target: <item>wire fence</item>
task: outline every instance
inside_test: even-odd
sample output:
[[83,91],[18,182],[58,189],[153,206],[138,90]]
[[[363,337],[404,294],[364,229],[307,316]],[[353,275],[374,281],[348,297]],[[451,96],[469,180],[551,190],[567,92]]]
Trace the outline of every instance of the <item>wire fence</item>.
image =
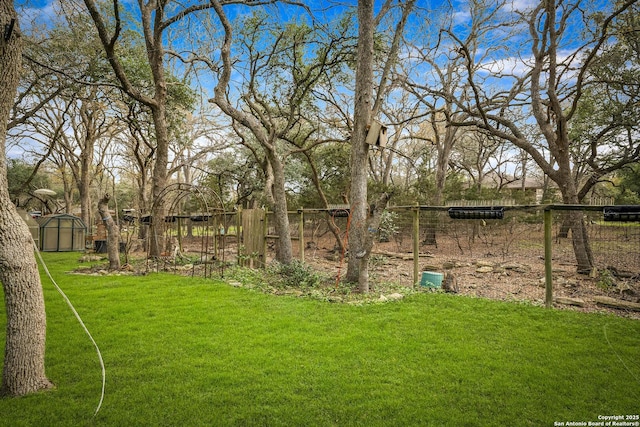
[[[422,276],[433,273],[444,276],[443,288],[463,294],[501,300],[527,301],[536,304],[570,304],[589,309],[599,304],[623,306],[626,310],[640,310],[640,206],[610,207],[587,205],[543,205],[490,207],[473,205],[452,207],[406,206],[390,207],[383,213],[379,228],[369,230],[374,241],[369,266],[369,277],[374,292],[377,284],[389,283],[411,287],[423,285]],[[257,268],[267,265],[274,259],[278,239],[273,214],[259,210],[221,213],[193,226],[182,239],[183,230],[169,236],[183,252],[190,246],[193,253],[192,275],[199,268],[205,276],[236,263]],[[346,274],[349,252],[350,211],[348,206],[335,206],[328,209],[302,209],[289,213],[290,233],[294,257],[338,279]],[[175,256],[170,262],[177,265]]]
[[[418,284],[423,271],[439,272],[449,277],[458,292],[492,299],[527,301],[549,305],[552,301],[585,306],[593,296],[606,296],[636,303],[640,303],[640,222],[634,221],[605,221],[603,206],[552,205],[508,206],[500,213],[483,212],[484,207],[475,207],[458,219],[452,218],[448,207],[410,206],[389,208],[383,215],[380,227],[371,231],[375,240],[370,265],[372,282],[392,282],[410,286]],[[324,271],[337,274],[345,269],[348,252],[349,213],[347,209],[302,209],[289,215],[294,256]],[[274,239],[267,243],[267,259],[275,257]],[[274,235],[273,222],[268,214],[268,235]],[[545,209],[548,214],[548,237],[545,239]],[[549,295],[549,286],[554,295]],[[547,249],[552,256],[546,256]]]

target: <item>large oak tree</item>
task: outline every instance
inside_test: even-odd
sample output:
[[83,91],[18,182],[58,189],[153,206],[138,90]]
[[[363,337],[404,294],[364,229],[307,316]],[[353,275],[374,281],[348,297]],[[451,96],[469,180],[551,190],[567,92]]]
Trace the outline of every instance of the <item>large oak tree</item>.
[[17,16],[11,0],[0,0],[0,28],[13,28],[0,36],[0,119],[0,277],[3,287],[7,318],[6,342],[2,381],[0,388],[0,395],[19,396],[52,387],[45,374],[45,346],[46,320],[41,282],[33,250],[32,237],[26,224],[20,217],[9,196],[8,191],[5,146],[7,124],[18,84],[21,59],[21,42]]
[[351,169],[350,202],[351,228],[349,234],[349,261],[346,280],[357,283],[361,292],[369,292],[368,264],[373,244],[373,234],[370,230],[376,229],[380,221],[382,211],[388,202],[390,195],[384,192],[370,207],[368,199],[369,144],[365,141],[373,119],[377,118],[387,91],[391,71],[396,62],[401,39],[409,15],[413,9],[414,1],[400,2],[401,16],[397,23],[387,55],[376,92],[374,97],[374,41],[377,25],[393,5],[393,1],[385,1],[377,15],[374,15],[374,0],[359,0],[357,9],[358,27],[358,38],[353,117],[353,127],[351,137],[351,148],[350,165]]
[[[605,176],[638,159],[640,152],[637,148],[637,122],[620,119],[634,113],[638,100],[637,91],[627,91],[634,86],[608,85],[608,90],[616,90],[619,101],[608,122],[591,122],[594,134],[572,132],[572,127],[580,122],[580,111],[584,111],[585,103],[593,103],[588,97],[602,87],[603,80],[594,74],[598,60],[621,35],[617,30],[619,22],[632,11],[638,0],[628,0],[606,5],[604,9],[590,10],[591,3],[580,0],[563,1],[546,0],[524,10],[513,10],[510,2],[497,5],[479,0],[471,0],[472,11],[482,12],[488,8],[502,8],[501,21],[494,21],[494,36],[503,38],[494,41],[495,45],[513,48],[508,57],[495,56],[479,66],[470,48],[473,40],[465,39],[466,30],[445,29],[459,55],[465,59],[466,77],[471,88],[470,96],[453,99],[470,118],[454,125],[473,126],[503,141],[509,142],[529,155],[549,178],[557,184],[565,204],[580,204],[594,184]],[[572,230],[572,240],[578,271],[588,273],[594,266],[586,228],[581,211],[568,213],[567,225]],[[540,133],[543,145],[531,139],[527,128],[530,124],[519,119],[518,112],[529,112]],[[518,40],[515,32],[506,31],[510,27],[527,36]]]
[[[212,101],[234,121],[234,128],[244,145],[252,152],[263,169],[266,180],[265,191],[269,207],[273,210],[276,233],[280,236],[276,243],[276,259],[282,263],[289,263],[293,260],[287,204],[285,165],[293,154],[307,151],[323,142],[317,137],[310,106],[312,94],[328,81],[349,55],[345,48],[346,28],[339,28],[338,34],[324,33],[305,24],[289,24],[284,26],[269,19],[267,15],[259,13],[244,21],[238,39],[245,57],[247,73],[243,76],[245,83],[239,87],[229,88],[231,76],[236,69],[233,65],[232,48],[234,33],[231,23],[218,2],[213,4],[225,31],[221,53],[222,65]],[[230,99],[229,92],[241,91],[237,102]],[[210,63],[210,68],[215,69],[215,65]]]

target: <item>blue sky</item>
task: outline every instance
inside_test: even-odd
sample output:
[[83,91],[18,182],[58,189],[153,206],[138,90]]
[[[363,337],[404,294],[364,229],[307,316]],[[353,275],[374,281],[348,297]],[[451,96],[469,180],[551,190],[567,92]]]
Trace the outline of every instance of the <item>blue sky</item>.
[[[465,2],[458,0],[417,0],[416,7],[426,14],[421,18],[413,18],[408,27],[412,32],[407,35],[410,39],[420,35],[428,34],[437,30],[438,25],[442,25],[442,21],[437,20],[436,9],[452,6],[454,27],[459,36],[464,37],[471,15]],[[487,75],[491,75],[499,70],[513,70],[514,75],[521,75],[527,71],[527,63],[530,59],[530,54],[524,46],[512,41],[509,45],[499,38],[500,27],[495,29],[496,39],[501,45],[493,54],[482,59]],[[354,8],[358,5],[356,0],[343,1],[336,0],[306,1],[316,15],[316,19],[325,22],[338,18],[346,8]],[[38,22],[43,23],[54,15],[54,1],[44,0],[18,0],[16,5]],[[279,4],[266,7],[268,11],[283,21],[303,18],[307,20],[310,18],[302,8]],[[509,14],[516,10],[526,10],[537,4],[539,0],[512,0],[506,8],[505,13]],[[231,18],[240,14],[249,13],[252,9],[245,6],[235,6],[227,9]],[[417,66],[412,69],[417,79],[421,77],[419,73],[425,73],[423,78],[428,79],[427,70]],[[585,0],[585,4],[606,4],[608,0]],[[123,5],[128,5],[135,9],[137,5],[130,0],[122,0]],[[433,39],[424,38],[425,47],[430,47],[428,43],[433,43]],[[487,51],[481,47],[478,51],[480,55]],[[567,55],[568,51],[560,51],[561,57]],[[382,0],[377,0],[375,6],[380,7]],[[420,49],[420,42],[416,41],[415,48]],[[23,19],[22,28],[29,24]],[[83,8],[82,0],[75,0]],[[426,19],[434,19],[436,22],[426,22]],[[492,84],[499,84],[497,80]],[[526,30],[521,33],[526,35]]]
[[[422,45],[425,49],[431,47],[435,40],[434,35],[443,22],[438,19],[437,10],[452,7],[454,28],[458,36],[464,38],[470,21],[471,15],[465,1],[457,0],[417,0],[416,7],[423,15],[413,18],[408,27],[409,33],[407,37],[414,40],[414,50]],[[502,40],[499,27],[492,32],[493,45],[481,46],[477,55],[487,54],[487,48],[493,48],[492,53],[484,57],[478,56],[477,60],[483,63],[487,75],[493,74],[500,70],[512,70],[514,75],[521,75],[527,71],[531,53],[527,51],[524,40],[528,36],[526,28],[522,28],[521,39]],[[55,16],[56,0],[17,0],[16,4],[26,16],[21,21],[22,29],[28,29],[30,17],[40,24]],[[357,7],[357,0],[309,0],[305,2],[314,12],[315,19],[321,22],[331,21],[341,16],[345,9]],[[266,6],[268,12],[283,21],[301,19],[310,20],[309,15],[302,8],[289,5],[279,4]],[[505,10],[506,15],[529,9],[538,4],[540,0],[508,0]],[[245,6],[235,6],[226,8],[231,19],[241,14],[248,13],[253,9]],[[605,5],[610,0],[584,0],[585,5]],[[568,42],[566,48],[560,51],[561,59],[568,56],[572,45]],[[128,5],[135,10],[138,6],[131,0],[121,0],[123,5]],[[377,9],[383,4],[383,0],[376,0]],[[84,7],[81,0],[75,0],[79,7]],[[576,28],[575,34],[579,34],[580,28]],[[485,43],[492,43],[491,38]],[[436,21],[429,22],[429,18]],[[71,5],[70,1],[64,4]],[[407,50],[405,57],[409,55]]]

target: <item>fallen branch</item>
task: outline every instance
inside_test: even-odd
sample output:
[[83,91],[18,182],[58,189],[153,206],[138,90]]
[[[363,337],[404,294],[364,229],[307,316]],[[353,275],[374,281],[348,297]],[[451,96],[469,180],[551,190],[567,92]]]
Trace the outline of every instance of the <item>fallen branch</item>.
[[[413,254],[399,253],[384,251],[376,250],[378,251],[373,251],[371,252],[372,254],[388,256],[388,257],[397,258],[405,261],[409,260],[413,260]],[[418,256],[422,258],[425,257],[435,257],[433,256],[435,255],[422,253]]]
[[563,297],[557,297],[554,299],[556,303],[566,305],[570,305],[574,306],[583,307],[585,306],[585,301],[581,299],[577,298]]
[[603,296],[595,296],[593,299],[596,303],[602,305],[615,308],[631,310],[636,311],[640,311],[640,303],[635,303],[623,300],[619,300],[614,298]]

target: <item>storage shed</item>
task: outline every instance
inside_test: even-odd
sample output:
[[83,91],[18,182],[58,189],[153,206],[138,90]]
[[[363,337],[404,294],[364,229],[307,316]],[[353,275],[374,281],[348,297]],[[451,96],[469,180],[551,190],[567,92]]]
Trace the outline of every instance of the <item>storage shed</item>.
[[40,251],[83,251],[85,248],[85,240],[86,226],[81,218],[68,214],[55,214],[39,218],[40,230]]

